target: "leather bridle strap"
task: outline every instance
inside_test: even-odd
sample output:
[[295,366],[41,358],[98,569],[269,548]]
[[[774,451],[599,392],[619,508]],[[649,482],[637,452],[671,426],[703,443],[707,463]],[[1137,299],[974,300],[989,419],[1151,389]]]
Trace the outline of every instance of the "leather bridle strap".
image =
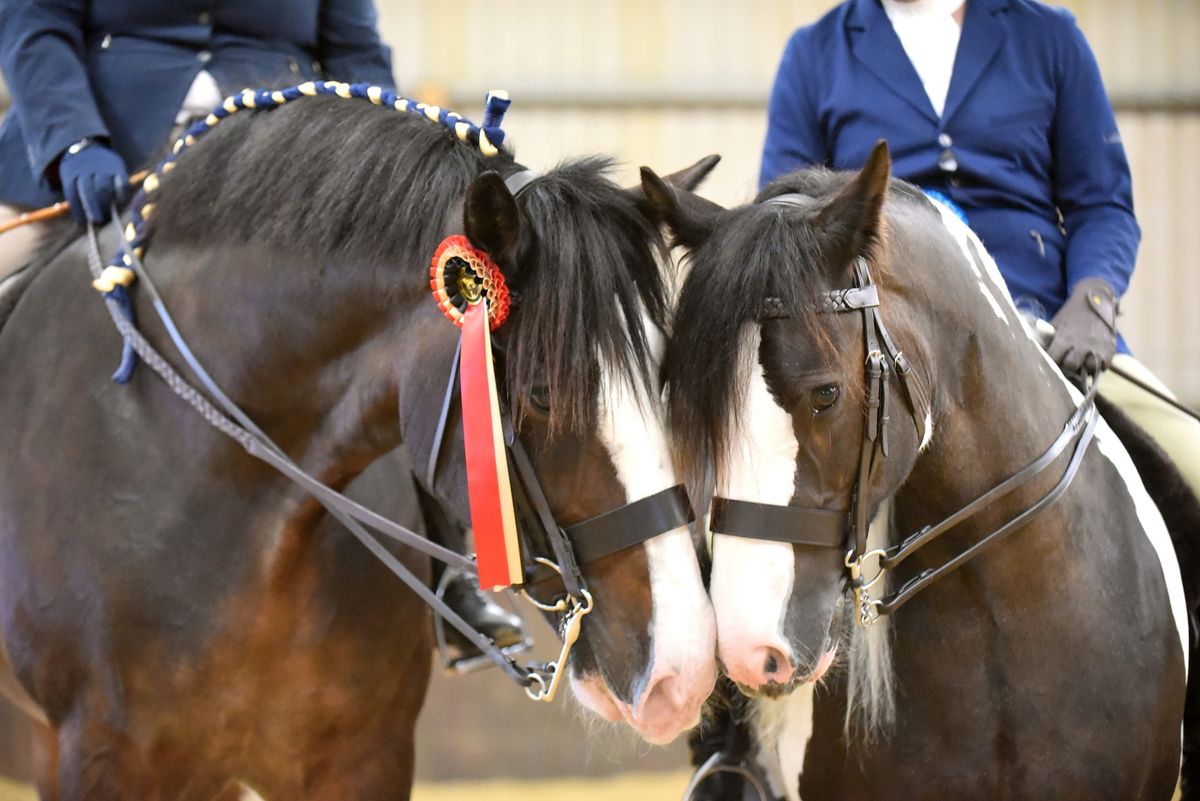
[[588,564],[625,549],[642,543],[653,537],[690,524],[695,518],[685,487],[680,484],[567,527],[565,533],[573,547],[580,564]]
[[502,421],[504,438],[513,471],[514,498],[518,514],[529,523],[537,526],[553,553],[567,594],[579,598],[586,586],[572,546],[565,533],[557,523],[542,490],[535,471],[520,439],[516,435],[510,420],[505,416]]
[[[404,545],[455,567],[474,572],[476,563],[461,554],[433,543],[424,537],[364,507],[311,476],[294,463],[217,385],[186,343],[139,257],[131,250],[127,255],[143,289],[149,293],[155,310],[188,368],[222,408],[224,413],[186,381],[124,315],[115,301],[105,298],[106,304],[115,327],[148,367],[160,376],[172,391],[187,403],[215,428],[238,443],[250,455],[270,465],[313,497],[389,570],[400,579],[437,614],[441,616],[523,688],[547,681],[538,670],[519,666],[487,637],[470,625],[368,531],[363,524]],[[95,278],[102,270],[99,246],[94,227],[88,223],[89,266]],[[114,208],[112,225],[120,242],[121,232],[118,211]]]
[[713,532],[741,537],[791,543],[799,545],[840,549],[845,547],[848,513],[814,508],[773,505],[718,497],[713,500],[710,518],[710,528]]
[[[881,569],[890,569],[889,564],[895,564],[937,535],[978,512],[994,500],[1021,486],[1045,470],[1072,440],[1076,443],[1067,467],[1056,485],[1032,505],[945,563],[917,574],[896,591],[870,602],[878,615],[891,615],[920,591],[977,556],[1008,534],[1026,525],[1061,497],[1070,486],[1078,472],[1088,446],[1094,435],[1099,416],[1094,403],[1095,387],[1075,411],[1064,429],[1065,441],[1062,436],[1042,457],[947,520],[956,520],[947,525],[947,521],[919,532],[904,542],[897,550],[904,552],[900,559],[891,560],[887,554],[881,558]],[[937,531],[933,536],[926,535],[927,531]]]

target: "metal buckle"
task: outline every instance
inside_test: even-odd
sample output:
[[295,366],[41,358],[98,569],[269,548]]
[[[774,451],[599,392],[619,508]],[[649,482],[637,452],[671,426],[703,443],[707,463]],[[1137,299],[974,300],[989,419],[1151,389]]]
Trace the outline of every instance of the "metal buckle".
[[566,665],[573,647],[579,636],[582,620],[595,607],[590,593],[585,589],[580,591],[584,597],[582,604],[579,599],[571,598],[571,607],[564,617],[562,623],[562,646],[557,661],[530,670],[531,680],[539,686],[535,687],[533,683],[525,688],[527,694],[532,700],[549,702],[553,701],[565,672]]
[[[563,677],[571,651],[579,635],[583,618],[594,609],[594,600],[587,588],[581,588],[582,600],[568,594],[553,604],[547,604],[535,598],[523,589],[518,593],[537,608],[546,612],[565,612],[560,625],[562,644],[558,658],[555,662],[530,667],[530,683],[525,689],[526,693],[532,700],[549,702],[553,701]],[[553,570],[561,576],[563,570],[551,560],[541,557],[535,557],[535,561]]]
[[[876,622],[880,616],[881,602],[870,596],[869,589],[881,581],[888,571],[882,566],[882,560],[887,554],[886,549],[876,548],[867,551],[860,556],[856,555],[853,549],[847,551],[844,561],[850,575],[850,583],[858,613],[856,620],[859,625],[865,628]],[[874,573],[868,580],[863,579],[863,563],[870,559],[878,559]]]

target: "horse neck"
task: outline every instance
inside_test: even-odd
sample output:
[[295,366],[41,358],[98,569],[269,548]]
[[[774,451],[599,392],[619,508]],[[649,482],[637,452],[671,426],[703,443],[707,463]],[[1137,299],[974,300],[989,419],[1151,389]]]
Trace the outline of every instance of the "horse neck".
[[[199,252],[166,246],[152,250],[148,257],[153,273],[165,275],[160,287],[181,331],[219,385],[300,465],[325,483],[339,488],[399,442],[394,354],[423,283],[411,257],[390,265],[339,265],[336,255],[287,253],[250,244]],[[151,339],[165,342],[165,334],[156,333]]]
[[[936,301],[936,311],[920,310],[913,316],[929,327],[922,344],[932,385],[932,435],[897,498],[897,518],[901,534],[948,517],[1037,458],[1059,434],[1074,405],[1062,378],[1028,333],[991,260],[976,239],[963,237],[944,257],[945,272],[926,275],[927,284],[920,293]],[[946,549],[962,549],[1030,504],[1053,484],[1062,470],[1053,470],[1017,490],[943,538],[947,542],[913,557],[916,563],[944,559]]]

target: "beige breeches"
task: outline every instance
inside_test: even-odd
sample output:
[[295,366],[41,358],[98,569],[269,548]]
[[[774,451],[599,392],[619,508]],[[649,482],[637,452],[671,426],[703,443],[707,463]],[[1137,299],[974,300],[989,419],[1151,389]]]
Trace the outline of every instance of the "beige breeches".
[[[1144,429],[1172,459],[1193,491],[1200,497],[1200,422],[1166,404],[1122,377],[1109,371],[1100,375],[1098,391],[1119,407]],[[1129,354],[1118,354],[1114,359],[1114,365],[1170,397],[1175,397],[1156,376]]]

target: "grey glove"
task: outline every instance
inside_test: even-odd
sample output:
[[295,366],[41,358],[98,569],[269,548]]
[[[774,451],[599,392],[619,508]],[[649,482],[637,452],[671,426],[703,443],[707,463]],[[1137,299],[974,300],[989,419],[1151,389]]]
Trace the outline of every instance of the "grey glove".
[[1082,280],[1076,285],[1064,305],[1052,319],[1055,335],[1048,348],[1048,353],[1069,377],[1086,372],[1097,374],[1111,364],[1116,348],[1116,321],[1118,305],[1114,290],[1104,279],[1091,277]]

